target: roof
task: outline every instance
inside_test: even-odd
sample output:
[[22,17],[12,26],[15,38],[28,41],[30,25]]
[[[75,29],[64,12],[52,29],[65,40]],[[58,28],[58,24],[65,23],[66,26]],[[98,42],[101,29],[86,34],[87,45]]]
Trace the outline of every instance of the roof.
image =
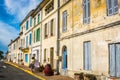
[[51,0],[42,0],[36,8],[36,9],[31,10],[23,20],[20,25],[20,27],[23,23],[24,22],[31,16],[35,16],[46,4],[47,3]]

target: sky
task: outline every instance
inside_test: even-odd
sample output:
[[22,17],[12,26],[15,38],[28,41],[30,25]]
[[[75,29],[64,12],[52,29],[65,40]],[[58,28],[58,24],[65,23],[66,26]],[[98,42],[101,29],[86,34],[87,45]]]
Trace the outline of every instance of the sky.
[[42,1],[40,0],[0,0],[0,50],[4,51],[4,53],[6,53],[8,48],[8,45],[10,42],[12,38],[14,40],[18,35],[19,37],[19,34],[20,26],[19,26],[22,21],[25,17],[30,11],[30,10],[35,9],[37,5]]

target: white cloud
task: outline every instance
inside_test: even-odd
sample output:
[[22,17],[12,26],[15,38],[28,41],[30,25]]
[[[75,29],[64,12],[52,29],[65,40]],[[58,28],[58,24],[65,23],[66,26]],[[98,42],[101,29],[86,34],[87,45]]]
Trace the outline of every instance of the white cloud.
[[16,21],[20,21],[24,19],[26,15],[31,11],[29,10],[35,9],[38,4],[39,4],[41,0],[5,0],[5,4],[7,12],[12,15],[16,16],[16,20],[14,21],[18,20]]
[[1,42],[3,46],[7,46],[10,42],[11,39],[15,39],[18,35],[19,34],[19,30],[17,30],[13,27],[5,23],[0,21],[0,44]]

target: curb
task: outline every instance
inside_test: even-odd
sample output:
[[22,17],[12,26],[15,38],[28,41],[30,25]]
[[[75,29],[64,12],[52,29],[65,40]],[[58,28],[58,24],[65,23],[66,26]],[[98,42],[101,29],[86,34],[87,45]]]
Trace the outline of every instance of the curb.
[[46,80],[46,79],[35,74],[28,70],[26,70],[16,65],[9,62],[5,62],[5,63],[15,67],[31,75],[41,80]]

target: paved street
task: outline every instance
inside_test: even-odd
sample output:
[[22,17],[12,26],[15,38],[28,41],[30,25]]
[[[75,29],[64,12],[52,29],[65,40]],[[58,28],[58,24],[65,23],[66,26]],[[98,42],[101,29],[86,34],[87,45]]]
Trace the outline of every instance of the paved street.
[[37,78],[26,73],[25,72],[18,69],[14,67],[9,65],[2,62],[0,62],[0,80],[39,80],[41,79],[37,79]]

